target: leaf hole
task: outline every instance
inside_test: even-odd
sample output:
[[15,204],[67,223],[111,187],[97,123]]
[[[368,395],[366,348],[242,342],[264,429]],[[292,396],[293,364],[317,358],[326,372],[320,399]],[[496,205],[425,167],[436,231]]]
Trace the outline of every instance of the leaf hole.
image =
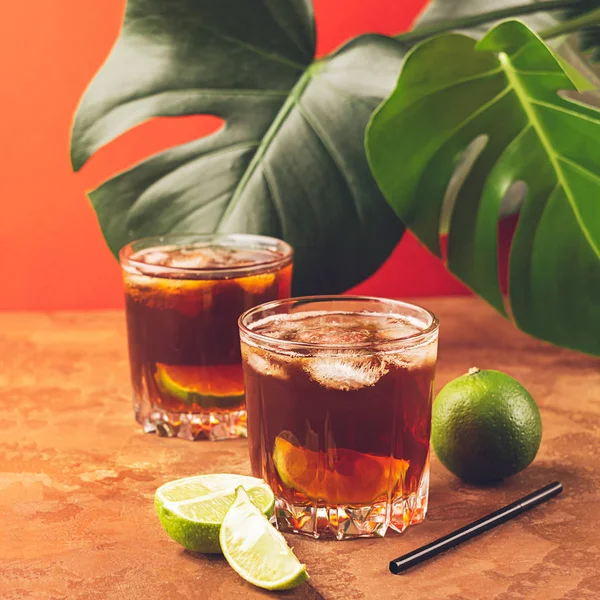
[[471,172],[476,161],[487,145],[489,138],[486,134],[482,134],[473,139],[465,149],[458,157],[456,167],[448,183],[441,206],[439,226],[440,244],[443,260],[447,261],[447,241],[446,239],[449,228],[452,215],[458,195],[462,186]]
[[503,218],[518,213],[524,201],[528,189],[526,183],[522,181],[516,181],[511,184],[507,190],[502,200],[499,211],[499,218]]
[[597,90],[588,90],[579,92],[572,90],[561,90],[557,92],[559,97],[580,107],[597,110],[600,111],[600,92]]
[[499,220],[497,228],[497,246],[498,276],[501,290],[504,297],[504,303],[508,314],[510,314],[510,303],[506,296],[508,293],[508,282],[509,260],[512,242],[519,217],[518,213],[514,213]]
[[528,185],[523,181],[515,181],[509,186],[504,195],[499,210],[497,232],[497,253],[498,275],[500,288],[504,298],[504,304],[507,314],[511,315],[511,308],[507,296],[509,289],[509,260],[513,236],[518,222],[518,216],[528,191]]
[[177,117],[158,117],[142,123],[123,134],[97,151],[84,166],[81,171],[81,175],[84,179],[84,184],[87,189],[95,188],[115,174],[128,169],[145,159],[160,152],[213,134],[224,127],[225,121],[218,117],[211,115],[192,115]]

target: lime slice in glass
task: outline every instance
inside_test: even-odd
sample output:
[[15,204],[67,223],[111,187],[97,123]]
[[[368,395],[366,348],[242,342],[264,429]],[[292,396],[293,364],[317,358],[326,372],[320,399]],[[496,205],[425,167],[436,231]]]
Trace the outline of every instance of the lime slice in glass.
[[237,491],[235,500],[225,515],[220,533],[220,542],[223,553],[231,567],[242,577],[253,585],[270,590],[283,590],[295,587],[309,578],[304,565],[299,562],[286,542],[282,534],[273,527],[255,504],[244,488],[240,486]]
[[173,366],[157,363],[157,369],[154,377],[160,392],[186,405],[195,405],[204,409],[217,411],[241,408],[244,402],[241,365],[199,366]]
[[155,505],[161,524],[170,537],[191,551],[207,553],[221,553],[219,542],[219,532],[224,518],[236,495],[236,489],[242,487],[258,508],[258,512],[268,516],[272,515],[274,504],[274,496],[269,486],[261,479],[247,476],[228,474],[212,474],[190,477],[172,481],[159,487],[155,495]]

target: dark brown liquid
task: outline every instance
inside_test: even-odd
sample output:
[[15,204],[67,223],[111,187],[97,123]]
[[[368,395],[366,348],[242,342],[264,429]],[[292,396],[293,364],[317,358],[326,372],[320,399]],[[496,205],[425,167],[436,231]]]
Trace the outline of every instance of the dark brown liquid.
[[[292,265],[288,262],[285,266],[246,277],[230,279],[187,279],[150,275],[137,271],[125,272],[127,322],[132,379],[135,394],[148,394],[152,404],[166,411],[192,413],[238,410],[243,406],[243,384],[237,320],[241,313],[257,304],[289,296]],[[231,256],[204,257],[202,264],[194,263],[194,254],[180,257],[180,249],[158,248],[146,252],[149,256],[148,264],[176,266],[188,259],[189,267],[230,268],[254,263],[259,257],[247,253],[241,258],[232,251]],[[143,262],[144,255],[136,259]]]
[[[321,505],[367,505],[387,497],[407,497],[417,492],[421,479],[428,466],[431,419],[431,404],[435,357],[435,345],[410,354],[377,351],[352,352],[353,356],[336,354],[307,356],[293,356],[269,352],[244,344],[244,368],[250,453],[253,474],[266,480],[280,497],[295,505],[310,503]],[[324,343],[363,343],[384,342],[403,324],[385,317],[379,320],[366,319],[361,315],[333,315],[296,320],[297,328],[284,321],[255,330],[280,339]]]

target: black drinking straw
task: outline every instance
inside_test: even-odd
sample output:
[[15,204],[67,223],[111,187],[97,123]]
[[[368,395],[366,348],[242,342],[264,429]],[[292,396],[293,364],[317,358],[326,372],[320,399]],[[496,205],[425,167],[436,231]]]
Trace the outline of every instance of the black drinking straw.
[[526,496],[459,529],[430,543],[404,555],[390,562],[389,567],[392,574],[399,574],[412,567],[497,526],[559,494],[563,489],[561,482],[555,481]]

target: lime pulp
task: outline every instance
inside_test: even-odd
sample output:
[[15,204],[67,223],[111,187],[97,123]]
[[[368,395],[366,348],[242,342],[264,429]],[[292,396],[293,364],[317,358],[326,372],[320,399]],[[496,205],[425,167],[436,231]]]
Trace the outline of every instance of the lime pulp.
[[187,549],[195,552],[212,553],[220,553],[219,534],[224,517],[235,499],[236,489],[242,487],[257,507],[260,514],[268,515],[272,514],[274,503],[274,495],[270,488],[263,480],[248,476],[225,474],[212,474],[190,477],[169,482],[158,488],[155,495],[155,505],[161,524],[169,536]]
[[220,533],[220,542],[223,553],[229,564],[240,576],[253,585],[270,590],[282,590],[294,588],[309,578],[304,565],[300,563],[280,532],[276,530],[253,502],[244,488],[240,486],[237,490],[235,500],[225,515]]

